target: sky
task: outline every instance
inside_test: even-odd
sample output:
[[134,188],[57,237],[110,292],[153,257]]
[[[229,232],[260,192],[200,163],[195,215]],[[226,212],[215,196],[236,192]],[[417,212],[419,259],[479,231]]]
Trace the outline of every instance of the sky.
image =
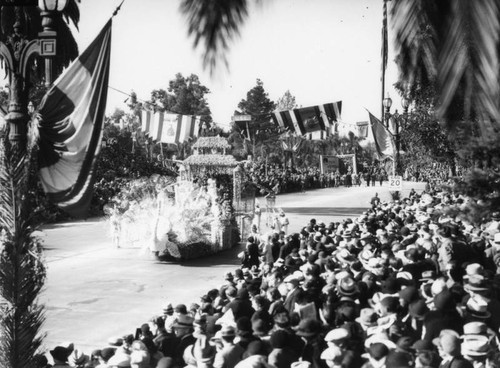
[[[275,101],[289,89],[299,105],[307,106],[343,100],[342,121],[346,124],[369,120],[365,108],[380,117],[381,81],[381,48],[382,0],[263,0],[261,6],[251,6],[249,19],[241,29],[241,35],[233,41],[228,55],[229,71],[222,64],[214,76],[202,68],[201,50],[193,50],[192,39],[187,37],[187,24],[179,9],[180,0],[125,0],[120,12],[113,20],[111,64],[109,86],[128,93],[133,89],[141,100],[148,100],[152,89],[166,89],[169,81],[179,72],[186,76],[192,73],[197,74],[202,82],[211,92],[207,97],[214,121],[224,128],[228,128],[232,115],[240,100],[246,98],[246,93],[256,85],[256,78],[261,79],[270,98]],[[85,0],[80,3],[81,19],[78,32],[74,33],[81,53],[98,33],[121,0]],[[394,102],[393,107],[401,111],[399,95],[390,87],[396,82],[396,66],[391,62],[387,70],[386,87]],[[112,113],[117,108],[127,109],[124,100],[128,97],[109,88],[107,113]],[[394,52],[390,49],[389,60],[394,59]]]

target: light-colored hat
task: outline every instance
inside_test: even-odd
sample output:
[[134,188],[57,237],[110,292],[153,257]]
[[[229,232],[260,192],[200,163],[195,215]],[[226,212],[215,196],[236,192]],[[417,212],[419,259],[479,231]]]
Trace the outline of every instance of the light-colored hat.
[[470,276],[477,275],[483,275],[484,273],[484,267],[481,265],[477,263],[471,263],[473,264],[469,264],[466,268],[466,275],[464,275],[464,278],[469,278]]
[[469,337],[465,338],[461,345],[461,351],[462,355],[467,356],[475,357],[476,356],[483,356],[487,355],[490,351],[491,346],[488,337],[484,336],[476,335],[473,337]]
[[469,299],[466,304],[466,309],[470,315],[477,318],[486,319],[490,317],[491,313],[487,310],[488,304],[487,300],[483,297],[479,295],[475,295]]
[[324,339],[327,342],[341,341],[349,337],[349,333],[346,329],[342,328],[337,328],[328,332]]

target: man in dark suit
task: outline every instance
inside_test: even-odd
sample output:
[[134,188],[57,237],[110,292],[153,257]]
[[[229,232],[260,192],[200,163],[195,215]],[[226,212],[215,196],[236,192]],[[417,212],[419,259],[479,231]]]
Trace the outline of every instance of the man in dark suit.
[[243,288],[237,291],[236,288],[231,286],[226,291],[226,295],[229,299],[229,303],[223,309],[224,313],[231,308],[235,322],[242,317],[248,317],[249,320],[255,311],[252,307],[251,302],[248,297],[248,292],[246,288]]
[[296,301],[300,294],[302,289],[299,286],[299,281],[294,275],[290,275],[285,278],[284,282],[287,286],[288,292],[285,299],[284,306],[291,314],[294,310]]

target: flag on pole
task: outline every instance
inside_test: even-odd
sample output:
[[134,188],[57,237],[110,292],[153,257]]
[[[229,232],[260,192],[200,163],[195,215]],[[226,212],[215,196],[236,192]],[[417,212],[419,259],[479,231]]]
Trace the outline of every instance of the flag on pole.
[[39,173],[42,186],[50,201],[75,217],[85,216],[92,197],[92,190],[95,177],[95,169],[101,145],[103,120],[106,106],[109,72],[111,41],[111,29],[112,23],[110,19],[93,42],[89,46],[64,72],[45,95],[40,105],[38,122],[39,138]]
[[[385,71],[387,67],[388,57],[388,41],[387,20],[387,0],[383,0],[383,15],[382,36],[382,46],[381,50],[382,66],[382,71]],[[384,98],[384,96],[381,97]]]
[[182,124],[182,115],[176,114],[165,114],[164,117],[162,134],[161,135],[161,142],[165,143],[176,144],[180,143],[180,136]]
[[387,158],[393,158],[395,150],[393,138],[389,131],[387,129],[382,123],[382,122],[369,112],[368,111],[369,115],[371,128],[373,133],[376,150],[380,160]]
[[304,134],[320,131],[326,131],[328,127],[331,129],[334,123],[339,121],[340,117],[342,102],[338,100],[338,102],[331,103],[284,111],[279,111],[272,113],[272,119],[275,125],[279,126],[281,129],[296,133],[298,135],[306,135]]

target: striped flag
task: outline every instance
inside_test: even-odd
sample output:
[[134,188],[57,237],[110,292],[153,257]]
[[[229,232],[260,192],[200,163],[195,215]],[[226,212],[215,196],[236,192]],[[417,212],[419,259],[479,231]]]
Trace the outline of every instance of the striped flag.
[[179,142],[182,143],[191,139],[195,137],[195,130],[197,137],[199,126],[199,122],[200,116],[184,115],[183,114],[179,138]]
[[162,133],[164,126],[164,119],[165,113],[160,111],[154,113],[151,127],[149,135],[152,139],[153,141],[157,142],[161,141]]
[[320,131],[326,131],[328,127],[331,130],[334,123],[340,120],[342,101],[337,102],[290,110],[274,112],[272,116],[273,123],[282,129],[287,131],[294,132],[298,135],[306,135],[304,134]]
[[109,71],[112,21],[110,19],[93,42],[89,46],[64,72],[45,95],[40,105],[38,121],[39,139],[39,175],[44,190],[50,200],[68,213],[76,217],[85,216],[92,197],[92,190],[95,177],[95,167],[101,145],[103,120],[106,105]]
[[372,130],[374,138],[376,150],[380,160],[387,158],[393,158],[395,150],[394,143],[393,139],[390,133],[387,129],[382,123],[382,122],[369,112],[370,123]]
[[164,143],[177,144],[180,142],[180,138],[182,123],[182,115],[174,114],[164,114],[163,127],[160,140]]
[[141,131],[146,134],[145,135],[149,136],[153,112],[149,110],[142,110],[141,113]]

